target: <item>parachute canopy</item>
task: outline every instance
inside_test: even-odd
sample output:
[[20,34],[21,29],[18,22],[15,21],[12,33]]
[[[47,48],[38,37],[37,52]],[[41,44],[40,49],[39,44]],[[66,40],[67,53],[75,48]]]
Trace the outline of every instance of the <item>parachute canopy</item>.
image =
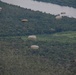
[[37,45],[31,45],[31,49],[38,49],[40,47]]
[[23,22],[27,22],[29,20],[25,19],[20,20]]
[[36,40],[37,36],[36,38],[36,35],[29,35],[28,38],[30,40]]
[[54,18],[58,19],[62,19],[62,16],[57,16]]

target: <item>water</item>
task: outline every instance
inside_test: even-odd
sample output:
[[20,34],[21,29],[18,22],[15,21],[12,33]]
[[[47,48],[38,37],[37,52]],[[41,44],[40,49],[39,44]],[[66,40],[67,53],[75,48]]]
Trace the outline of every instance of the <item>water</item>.
[[66,12],[66,14],[62,14],[62,16],[64,16],[76,18],[76,8],[65,6],[60,6],[56,4],[48,3],[43,2],[39,2],[31,0],[0,0],[2,1],[10,4],[17,5],[24,8],[30,9],[35,11],[39,11],[49,13],[53,15],[57,15],[61,13],[62,12]]

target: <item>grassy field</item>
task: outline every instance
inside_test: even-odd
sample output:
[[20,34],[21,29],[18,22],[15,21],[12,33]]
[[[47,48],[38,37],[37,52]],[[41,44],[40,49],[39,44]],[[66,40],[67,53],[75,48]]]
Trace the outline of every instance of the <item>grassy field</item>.
[[[68,42],[69,43],[76,43],[76,31],[68,31],[66,32],[62,32],[53,34],[49,34],[37,35],[37,41],[50,41],[48,42],[52,41],[56,41],[64,43]],[[28,36],[22,36],[21,38],[24,40],[28,40]]]

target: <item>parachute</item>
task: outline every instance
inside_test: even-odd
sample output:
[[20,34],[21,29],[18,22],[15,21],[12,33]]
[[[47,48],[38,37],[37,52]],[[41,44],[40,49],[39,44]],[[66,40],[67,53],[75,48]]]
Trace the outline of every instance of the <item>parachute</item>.
[[31,45],[31,49],[38,49],[40,47],[37,45]]
[[28,22],[28,20],[27,19],[23,19],[20,21],[24,22]]
[[28,38],[30,40],[36,40],[38,38],[34,35],[29,35]]
[[57,16],[54,18],[58,19],[62,19],[62,16]]

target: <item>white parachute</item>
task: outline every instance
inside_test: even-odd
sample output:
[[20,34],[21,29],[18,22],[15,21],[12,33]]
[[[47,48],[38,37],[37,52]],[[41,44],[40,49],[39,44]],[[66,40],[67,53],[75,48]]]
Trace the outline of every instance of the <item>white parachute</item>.
[[28,20],[27,19],[23,19],[20,21],[24,22],[28,22]]
[[31,49],[38,49],[40,47],[37,45],[31,45]]
[[58,19],[62,19],[62,16],[59,16],[59,15],[54,18]]
[[36,40],[37,39],[36,35],[29,35],[28,38],[30,40]]

